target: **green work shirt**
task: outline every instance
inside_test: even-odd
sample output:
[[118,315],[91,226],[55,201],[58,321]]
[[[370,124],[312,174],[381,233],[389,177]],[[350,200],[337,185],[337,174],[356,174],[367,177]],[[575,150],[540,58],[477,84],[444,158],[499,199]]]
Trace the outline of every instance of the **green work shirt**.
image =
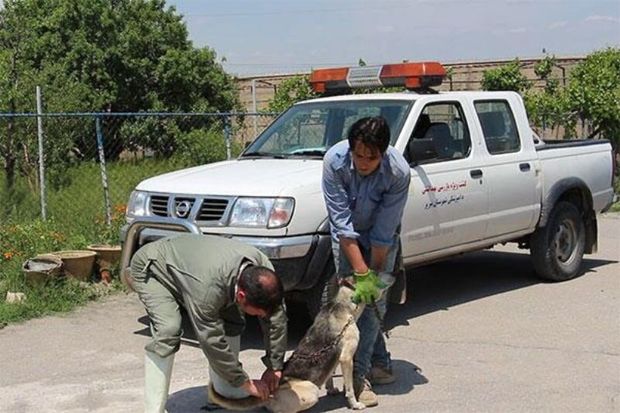
[[[240,268],[245,261],[272,269],[274,268],[266,256],[256,248],[238,241],[217,236],[184,234],[162,239],[147,245],[148,249],[149,270],[154,274],[155,278],[169,290],[189,314],[200,345],[214,371],[232,385],[238,387],[248,380],[248,376],[226,342],[225,337],[240,335],[245,325],[245,315],[235,301],[235,289]],[[268,319],[259,319],[263,331],[266,353],[262,360],[266,367],[278,370],[282,370],[287,336],[287,319],[282,304]]]

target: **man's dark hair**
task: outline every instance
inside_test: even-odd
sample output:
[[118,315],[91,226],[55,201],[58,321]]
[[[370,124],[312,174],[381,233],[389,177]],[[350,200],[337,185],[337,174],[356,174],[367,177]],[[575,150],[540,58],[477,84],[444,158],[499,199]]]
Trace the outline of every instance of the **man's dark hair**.
[[266,267],[260,266],[248,265],[241,273],[238,281],[238,285],[246,294],[247,303],[254,307],[264,310],[270,315],[281,305],[283,297],[283,287],[280,279],[272,270]]
[[366,117],[358,120],[349,128],[348,138],[350,149],[353,150],[357,142],[361,142],[368,147],[377,149],[382,154],[384,154],[388,147],[390,140],[390,132],[389,127],[385,119],[379,115],[375,117]]

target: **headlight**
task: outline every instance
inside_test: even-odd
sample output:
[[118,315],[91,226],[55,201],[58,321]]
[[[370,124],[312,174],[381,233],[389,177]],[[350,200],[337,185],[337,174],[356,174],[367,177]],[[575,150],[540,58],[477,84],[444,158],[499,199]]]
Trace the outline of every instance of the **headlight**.
[[242,197],[237,199],[232,211],[229,226],[246,227],[279,228],[287,225],[291,219],[294,207],[294,200],[291,198],[248,198]]
[[126,215],[129,219],[143,216],[147,215],[147,200],[148,198],[147,193],[139,191],[133,191],[130,196],[129,201],[127,205]]

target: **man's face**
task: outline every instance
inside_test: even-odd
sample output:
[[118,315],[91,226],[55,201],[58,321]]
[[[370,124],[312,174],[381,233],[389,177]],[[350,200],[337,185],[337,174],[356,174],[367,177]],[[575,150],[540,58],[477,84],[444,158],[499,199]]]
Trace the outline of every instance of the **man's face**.
[[238,290],[236,300],[239,306],[243,312],[247,314],[252,316],[256,316],[262,318],[266,318],[268,314],[266,310],[253,306],[247,302],[247,300],[245,296],[245,292]]
[[352,148],[352,158],[355,169],[362,176],[368,176],[377,170],[381,162],[382,156],[378,149],[370,147],[359,141],[357,141],[354,148]]

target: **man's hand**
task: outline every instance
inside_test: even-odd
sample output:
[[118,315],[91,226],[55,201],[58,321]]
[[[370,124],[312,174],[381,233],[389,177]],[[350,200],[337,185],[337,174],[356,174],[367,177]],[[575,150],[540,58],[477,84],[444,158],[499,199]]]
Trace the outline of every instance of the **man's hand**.
[[269,368],[266,369],[261,378],[262,383],[263,381],[268,387],[271,394],[279,387],[280,380],[282,376],[282,370],[274,370]]
[[269,389],[266,383],[261,380],[247,380],[241,387],[248,393],[252,396],[256,397],[262,400],[266,400],[269,397],[270,393]]
[[366,304],[370,304],[374,302],[379,298],[381,293],[380,289],[387,287],[378,277],[375,271],[369,269],[366,273],[362,274],[358,273],[354,273],[355,279],[355,291],[353,297],[353,301],[357,303],[362,302]]

